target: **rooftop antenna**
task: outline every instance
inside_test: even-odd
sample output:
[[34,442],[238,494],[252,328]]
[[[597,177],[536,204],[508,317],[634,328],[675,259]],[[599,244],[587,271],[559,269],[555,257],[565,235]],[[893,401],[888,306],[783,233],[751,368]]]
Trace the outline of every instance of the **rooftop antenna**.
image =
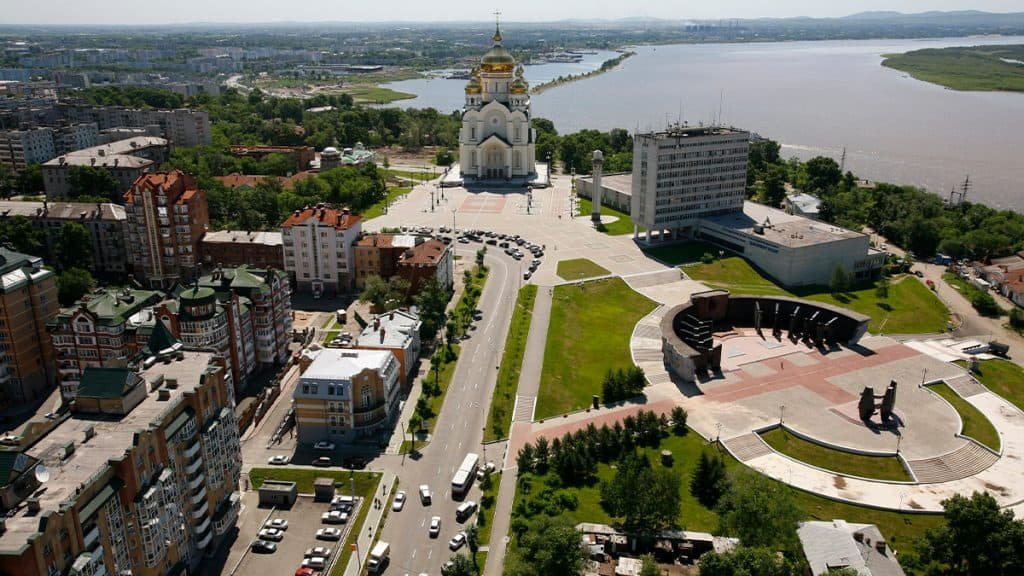
[[969,173],[965,178],[961,188],[960,199],[961,203],[965,202],[969,191],[972,185],[969,179]]

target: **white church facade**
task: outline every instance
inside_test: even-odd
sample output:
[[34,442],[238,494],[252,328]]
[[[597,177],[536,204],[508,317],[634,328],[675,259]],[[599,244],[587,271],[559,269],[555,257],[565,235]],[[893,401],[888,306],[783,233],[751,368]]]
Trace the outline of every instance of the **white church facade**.
[[495,31],[493,47],[482,57],[479,67],[474,70],[465,88],[465,104],[460,135],[459,164],[462,179],[467,182],[478,180],[535,180],[537,176],[535,152],[535,132],[531,127],[531,117],[529,87],[523,76],[523,67],[517,65],[514,57],[502,45],[500,30]]

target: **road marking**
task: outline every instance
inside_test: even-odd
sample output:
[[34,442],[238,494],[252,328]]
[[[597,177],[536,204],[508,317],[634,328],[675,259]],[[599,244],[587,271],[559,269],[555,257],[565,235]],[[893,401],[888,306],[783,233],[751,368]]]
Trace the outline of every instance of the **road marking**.
[[428,550],[428,555],[427,559],[430,560],[432,556],[432,550]]
[[412,551],[411,556],[411,558],[415,558],[417,553],[417,549],[414,548]]

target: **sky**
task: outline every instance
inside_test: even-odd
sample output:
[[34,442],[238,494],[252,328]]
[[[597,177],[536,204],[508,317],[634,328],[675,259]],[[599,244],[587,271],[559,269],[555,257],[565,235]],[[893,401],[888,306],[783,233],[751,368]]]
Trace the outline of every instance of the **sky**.
[[1024,3],[1018,0],[809,0],[649,0],[638,3],[600,0],[525,0],[484,3],[468,0],[445,0],[430,2],[419,0],[300,0],[296,2],[277,0],[175,0],[169,3],[132,0],[47,0],[38,3],[27,0],[0,0],[0,24],[116,24],[121,25],[208,22],[243,23],[342,21],[348,22],[417,21],[484,21],[492,19],[495,9],[501,10],[503,21],[527,22],[548,21],[570,18],[604,18],[643,17],[673,19],[706,19],[808,16],[833,17],[871,10],[883,10],[913,13],[934,10],[978,10],[994,12],[1024,11]]

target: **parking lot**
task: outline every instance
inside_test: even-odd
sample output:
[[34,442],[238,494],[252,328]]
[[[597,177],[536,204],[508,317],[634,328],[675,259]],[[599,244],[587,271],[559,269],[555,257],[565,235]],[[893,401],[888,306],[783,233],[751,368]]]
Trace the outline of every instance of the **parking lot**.
[[[334,560],[347,536],[350,524],[322,524],[320,518],[322,513],[329,511],[330,507],[327,502],[315,502],[309,496],[300,496],[290,509],[257,508],[256,492],[249,492],[250,499],[246,511],[241,515],[238,523],[239,535],[231,550],[229,568],[235,568],[232,573],[243,575],[256,574],[291,575],[300,567],[306,550],[318,546],[328,547],[332,550],[327,566]],[[259,553],[251,550],[250,545],[266,522],[275,518],[286,519],[289,524],[282,541],[276,542],[277,550],[272,553]],[[336,527],[342,530],[341,538],[336,541],[320,540],[315,537],[317,530],[325,527]],[[236,567],[237,558],[242,558]]]

